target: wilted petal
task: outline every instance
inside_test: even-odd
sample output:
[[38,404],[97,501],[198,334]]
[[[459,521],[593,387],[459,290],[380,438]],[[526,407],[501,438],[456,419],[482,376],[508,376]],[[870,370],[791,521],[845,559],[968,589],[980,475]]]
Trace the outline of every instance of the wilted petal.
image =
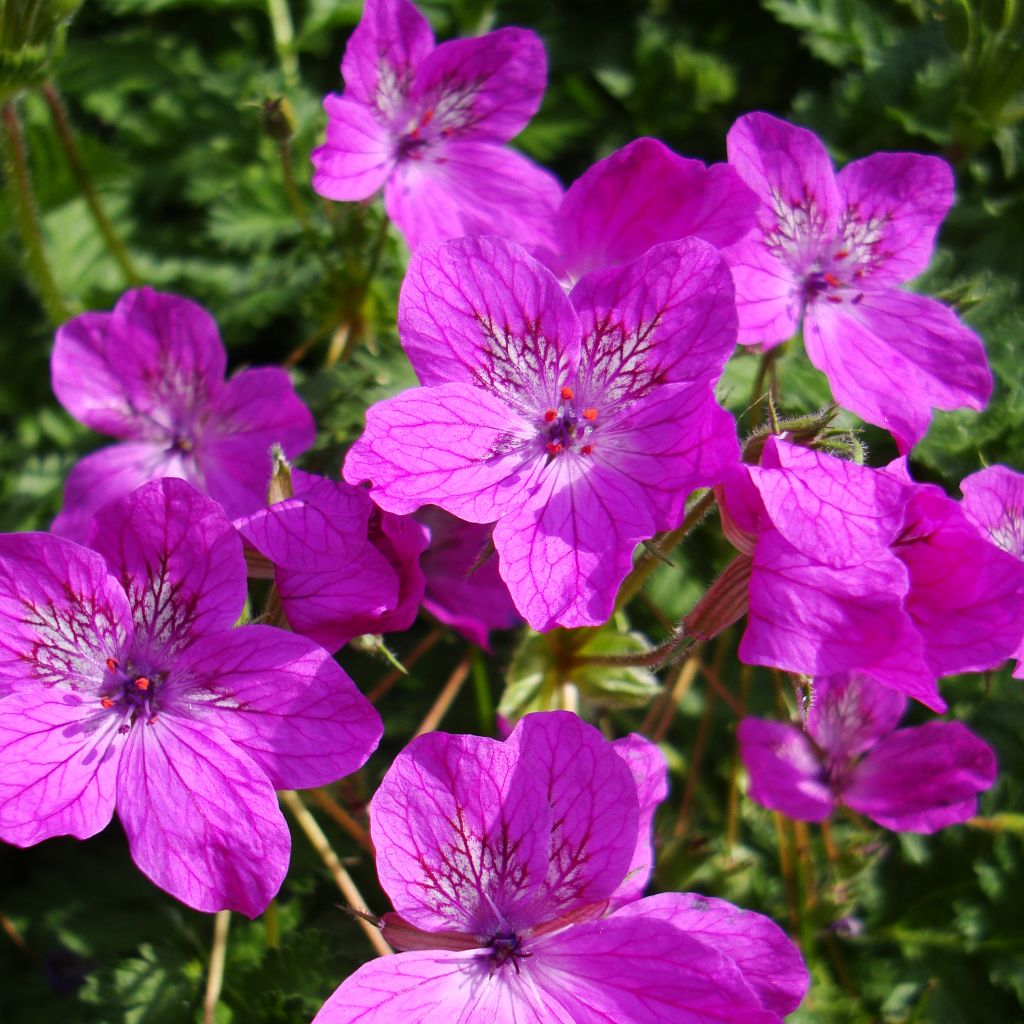
[[737,730],[741,757],[749,775],[749,796],[759,804],[798,820],[820,821],[828,817],[832,810],[833,800],[820,757],[803,732],[791,725],[754,718],[743,718]]
[[438,143],[420,159],[401,160],[385,188],[385,208],[402,232],[411,250],[423,244],[474,235],[498,235],[533,249],[554,246],[554,218],[563,193],[556,177],[510,147],[469,139],[454,139]]
[[267,626],[252,625],[201,638],[181,655],[166,689],[177,691],[181,700],[193,700],[197,715],[212,723],[266,773],[275,789],[307,788],[331,783],[361,767],[378,744],[382,729],[380,717],[326,650],[303,637]]
[[351,99],[331,94],[324,99],[324,107],[328,115],[325,143],[312,151],[311,158],[314,168],[312,187],[319,195],[338,201],[355,201],[369,198],[382,188],[396,165],[394,134],[375,117],[368,107]]
[[981,339],[959,321],[952,311],[934,299],[893,289],[865,292],[852,302],[848,293],[839,304],[817,301],[809,308],[805,324],[805,339],[809,360],[828,377],[836,401],[870,423],[889,429],[904,453],[926,433],[932,408],[948,410],[966,407],[982,410],[991,392],[992,380]]
[[978,793],[991,787],[996,777],[996,763],[992,749],[959,722],[931,722],[922,726],[898,730],[879,742],[853,770],[850,781],[842,795],[843,802],[885,827],[896,831],[929,832],[965,821],[976,813]]
[[579,326],[572,306],[552,274],[519,247],[498,238],[466,238],[421,248],[413,255],[400,295],[398,320],[403,346],[422,384],[435,386],[458,380],[491,391],[517,408],[526,402],[531,413],[548,405],[573,374],[578,350]]
[[107,826],[113,813],[119,752],[114,743],[113,720],[102,716],[98,697],[91,703],[80,695],[41,687],[9,694],[0,701],[0,839],[18,846],[29,846],[53,836],[70,835],[84,840]]
[[373,499],[380,507],[398,514],[408,514],[429,503],[439,505],[453,514],[473,522],[493,522],[510,507],[518,507],[537,486],[536,476],[543,461],[527,445],[535,439],[535,427],[515,412],[506,402],[464,382],[433,387],[411,389],[369,408],[365,433],[349,451],[344,467],[345,480],[353,484],[371,481]]
[[122,499],[106,506],[95,517],[91,544],[106,560],[111,573],[123,583],[131,605],[135,629],[136,653],[148,649],[151,653],[176,654],[196,635],[228,629],[239,617],[246,599],[246,573],[241,541],[221,507],[180,479],[161,479],[142,486]]
[[849,758],[867,750],[896,727],[906,707],[906,697],[857,673],[815,677],[807,719],[807,732],[823,751],[836,758]]
[[953,201],[954,182],[950,166],[938,157],[909,153],[877,153],[846,165],[836,177],[845,211],[843,223],[843,239],[851,250],[864,245],[872,250],[866,270],[872,282],[901,283],[919,275],[927,268],[933,252],[936,234]]
[[616,913],[616,918],[636,918],[665,921],[723,954],[737,965],[744,980],[757,995],[763,1007],[783,1016],[796,1009],[805,995],[809,982],[807,969],[797,948],[778,925],[763,915],[739,908],[725,901],[692,893],[663,893],[631,903]]
[[279,888],[287,870],[290,848],[289,834],[272,787],[263,771],[208,722],[165,713],[152,724],[137,721],[127,737],[120,761],[117,785],[117,811],[125,830],[134,862],[153,882],[190,907],[209,912],[230,908],[255,918],[262,912]]

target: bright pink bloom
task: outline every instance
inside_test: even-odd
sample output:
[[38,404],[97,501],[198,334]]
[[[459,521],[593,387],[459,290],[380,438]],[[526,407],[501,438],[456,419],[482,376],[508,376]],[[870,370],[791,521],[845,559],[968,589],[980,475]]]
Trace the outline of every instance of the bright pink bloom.
[[3,535],[0,542],[0,839],[23,847],[63,834],[85,839],[105,828],[116,808],[136,864],[152,881],[188,905],[207,912],[228,908],[256,917],[276,893],[287,869],[291,841],[274,789],[319,787],[362,766],[381,736],[381,719],[327,652],[301,636],[257,624],[233,629],[246,600],[246,580],[241,541],[220,507],[181,480],[165,479],[145,485],[97,513],[91,550],[49,534]]
[[[997,465],[983,469],[965,478],[960,485],[964,497],[962,506],[967,517],[979,530],[997,546],[1020,560],[1024,560],[1024,475],[1006,467]],[[1013,674],[1015,678],[1024,678],[1024,635],[1014,655],[1018,662]],[[1024,634],[1024,620],[1020,626]]]
[[946,709],[935,682],[944,675],[989,669],[1007,658],[1018,644],[1024,608],[1024,565],[981,538],[956,503],[935,486],[912,483],[899,463],[880,471],[770,437],[759,466],[740,467],[723,492],[729,531],[753,558],[748,625],[739,649],[741,659],[815,677],[856,671],[940,711]]
[[478,559],[484,555],[490,542],[490,526],[483,524],[466,523],[434,506],[427,506],[416,514],[416,519],[430,530],[430,543],[420,562],[426,581],[423,607],[443,623],[451,627],[472,643],[488,651],[490,630],[515,628],[522,622],[506,586],[499,575],[496,558],[490,557],[477,566]]
[[750,797],[764,806],[799,820],[820,821],[828,817],[837,804],[844,804],[892,831],[930,832],[965,821],[977,812],[977,794],[991,787],[996,777],[995,755],[989,746],[958,722],[931,722],[919,727],[895,729],[906,707],[905,697],[855,674],[815,678],[803,729],[757,718],[744,718],[737,729],[741,755],[750,777]]
[[59,401],[76,419],[95,430],[123,441],[86,456],[72,470],[66,483],[64,507],[51,529],[75,541],[85,541],[93,512],[145,482],[162,477],[184,478],[223,505],[230,517],[246,514],[264,504],[271,471],[270,448],[278,443],[292,459],[314,443],[315,429],[311,414],[297,396],[284,370],[270,367],[243,370],[225,382],[226,354],[215,323],[206,311],[188,299],[143,288],[125,292],[111,313],[84,313],[58,329],[52,356],[52,385]]
[[889,429],[904,453],[926,433],[932,409],[983,408],[993,386],[981,340],[941,303],[898,287],[926,269],[937,231],[953,200],[953,175],[944,160],[910,153],[879,153],[851,163],[836,175],[823,145],[814,134],[761,112],[742,116],[728,133],[729,161],[761,200],[758,231],[725,252],[736,282],[740,343],[771,347],[792,336],[802,324],[809,361],[827,376],[837,401],[866,421]]
[[698,160],[681,157],[655,139],[641,137],[590,167],[567,191],[558,210],[555,225],[558,252],[542,254],[544,260],[558,276],[572,283],[593,270],[621,264],[639,257],[654,245],[694,235],[720,248],[738,242],[754,228],[758,199],[729,164],[705,165]]
[[380,881],[396,909],[383,917],[384,935],[402,952],[367,963],[342,984],[316,1017],[316,1024],[571,1024],[612,1020],[620,1024],[777,1023],[801,1002],[808,977],[797,949],[771,920],[716,899],[674,893],[638,900],[652,862],[650,823],[654,803],[664,796],[665,766],[657,749],[637,736],[612,743],[568,712],[549,712],[525,716],[506,741],[433,733],[415,740],[395,759],[370,806]]
[[294,496],[236,521],[235,526],[249,544],[273,565],[267,572],[274,577],[285,614],[294,630],[335,651],[355,636],[405,630],[414,622],[424,593],[424,578],[419,561],[429,539],[429,532],[413,519],[383,512],[374,505],[365,489],[292,469]]
[[370,408],[365,433],[348,454],[343,474],[352,483],[372,481],[372,497],[381,507],[402,515],[432,503],[469,522],[491,523],[502,576],[520,612],[535,629],[599,624],[608,618],[637,541],[679,524],[689,491],[718,482],[738,457],[733,420],[714,400],[713,385],[734,345],[735,317],[729,271],[710,244],[694,238],[655,247],[638,261],[585,276],[567,297],[553,274],[519,247],[497,238],[461,239],[419,250],[413,257],[401,293],[398,322],[403,343],[422,385]]
[[383,187],[385,208],[412,248],[428,242],[469,235],[497,234],[528,244],[550,244],[553,217],[562,192],[555,178],[503,144],[523,129],[540,105],[546,81],[546,56],[540,39],[528,30],[507,27],[476,38],[455,40],[436,46],[427,20],[406,0],[366,0],[363,17],[347,44],[342,64],[346,92],[326,97],[324,105],[329,117],[325,144],[313,151],[313,189],[327,198],[345,201],[367,199]]

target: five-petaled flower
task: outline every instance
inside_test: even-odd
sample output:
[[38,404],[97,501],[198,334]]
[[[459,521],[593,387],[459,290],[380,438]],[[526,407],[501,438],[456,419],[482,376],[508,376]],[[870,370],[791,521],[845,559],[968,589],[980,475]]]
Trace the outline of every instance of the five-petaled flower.
[[181,477],[220,503],[231,517],[242,516],[264,505],[272,466],[269,450],[277,443],[292,458],[313,444],[315,429],[311,414],[296,394],[285,370],[275,367],[246,368],[225,382],[226,354],[215,323],[207,312],[189,299],[144,288],[125,292],[111,313],[89,312],[76,317],[58,329],[52,357],[52,385],[59,400],[74,417],[96,431],[118,437],[122,442],[88,455],[73,468],[66,483],[63,509],[51,529],[80,543],[87,538],[91,516],[104,505],[148,481],[164,477]]
[[314,190],[334,200],[364,200],[383,188],[385,208],[412,248],[428,242],[470,235],[498,233],[527,245],[550,243],[553,217],[562,190],[553,176],[503,144],[523,129],[540,104],[546,80],[546,58],[540,38],[528,30],[506,27],[478,38],[455,40],[436,46],[427,20],[406,0],[366,0],[363,17],[349,40],[342,63],[346,92],[324,99],[328,120],[326,143],[312,152]]
[[995,756],[990,747],[959,722],[932,721],[917,727],[895,729],[907,705],[906,697],[854,673],[815,678],[803,728],[757,718],[743,718],[738,727],[739,750],[750,777],[750,797],[760,804],[799,820],[820,821],[828,817],[838,803],[845,805],[893,831],[930,832],[965,821],[976,813],[978,794],[992,786],[996,776]]
[[303,637],[259,624],[233,628],[246,600],[246,580],[241,541],[220,507],[179,479],[160,479],[103,508],[94,519],[93,550],[48,534],[0,535],[0,839],[24,847],[59,834],[87,838],[105,828],[116,808],[137,866],[159,886],[199,910],[234,909],[253,916],[262,912],[284,879],[291,846],[274,789],[325,785],[359,768],[375,748],[381,734],[381,719],[327,652]]
[[802,322],[808,359],[827,376],[837,402],[867,421],[890,430],[904,453],[925,434],[933,409],[983,408],[993,385],[981,340],[941,303],[898,287],[926,269],[937,230],[953,200],[953,179],[949,166],[939,158],[909,153],[877,153],[849,164],[836,175],[822,142],[812,133],[760,112],[741,116],[728,134],[729,161],[761,200],[757,227],[749,237],[725,251],[735,279],[741,343],[773,346],[792,336]]
[[615,1021],[621,1024],[668,1024],[686,1020],[775,1024],[800,1003],[807,985],[806,969],[794,945],[771,920],[716,899],[672,892],[640,900],[652,864],[651,826],[655,807],[665,794],[665,764],[655,746],[635,735],[610,743],[598,731],[566,711],[526,715],[506,741],[434,733],[414,740],[395,760],[370,804],[370,817],[380,880],[396,909],[382,918],[384,935],[401,953],[369,962],[346,980],[317,1015],[316,1024],[495,1024],[579,1024],[584,1021]]
[[371,497],[384,509],[406,514],[430,502],[470,522],[493,523],[500,571],[520,612],[535,629],[599,624],[607,619],[637,542],[679,524],[689,492],[716,483],[739,458],[733,419],[714,402],[713,386],[736,341],[730,274],[713,246],[694,238],[656,246],[638,260],[584,276],[567,297],[553,274],[519,247],[499,239],[479,237],[423,247],[413,257],[400,297],[398,330],[422,386],[370,407],[365,433],[348,454],[343,473],[350,482],[372,481]]

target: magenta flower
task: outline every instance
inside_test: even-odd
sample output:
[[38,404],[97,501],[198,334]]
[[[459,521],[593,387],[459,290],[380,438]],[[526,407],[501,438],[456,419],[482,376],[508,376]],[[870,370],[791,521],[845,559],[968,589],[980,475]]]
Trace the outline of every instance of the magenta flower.
[[635,543],[679,523],[689,491],[715,483],[738,458],[733,419],[714,402],[713,385],[734,345],[732,287],[727,268],[710,244],[694,239],[657,246],[638,261],[587,275],[567,297],[553,274],[516,245],[494,238],[457,240],[419,250],[412,258],[399,303],[399,331],[422,386],[371,407],[365,433],[348,454],[343,474],[351,482],[372,481],[372,498],[383,508],[404,515],[430,502],[469,522],[496,523],[493,534],[501,574],[521,614],[535,629],[600,624],[611,614],[616,589],[630,567]]
[[264,574],[274,577],[284,612],[292,629],[335,651],[355,636],[405,630],[414,622],[424,593],[424,577],[418,561],[429,540],[429,532],[414,520],[380,511],[372,502],[365,489],[292,469],[294,496],[234,522],[246,542],[269,562]]
[[326,97],[324,104],[328,117],[326,143],[312,152],[314,190],[327,198],[346,201],[367,199],[383,187],[385,208],[412,249],[424,243],[469,235],[496,234],[527,244],[550,244],[553,217],[562,193],[554,177],[503,144],[523,129],[540,105],[546,81],[546,56],[540,39],[528,30],[507,27],[476,38],[451,41],[436,46],[427,20],[407,0],[366,0],[363,17],[349,40],[342,63],[345,93]]
[[558,252],[543,253],[543,259],[559,277],[573,283],[590,271],[627,262],[639,257],[654,245],[694,235],[720,248],[738,242],[754,228],[758,199],[729,164],[705,165],[698,160],[681,157],[657,140],[641,137],[593,165],[567,190],[554,220]]
[[612,743],[568,712],[526,715],[506,741],[434,733],[416,739],[397,757],[370,805],[380,881],[396,909],[383,917],[384,936],[403,952],[367,963],[343,983],[318,1014],[314,1024],[509,1024],[580,1024],[585,1021],[649,1024],[707,1021],[770,1024],[796,1008],[806,990],[807,974],[797,949],[772,921],[719,900],[674,893],[636,900],[650,870],[652,805],[664,796],[665,764],[655,747],[638,737]]
[[940,712],[946,708],[935,681],[942,676],[991,668],[1007,658],[1017,646],[1024,609],[1024,565],[979,536],[956,503],[935,486],[912,483],[899,462],[882,471],[769,438],[759,467],[744,467],[735,473],[724,493],[729,532],[752,556],[748,624],[738,652],[742,660],[812,676],[857,672],[904,693]]
[[728,133],[729,161],[761,200],[758,230],[725,253],[736,282],[740,343],[771,347],[793,335],[802,323],[807,354],[813,365],[826,374],[837,402],[866,421],[889,430],[904,453],[926,433],[932,409],[983,408],[993,386],[981,340],[945,306],[935,300],[906,291],[898,286],[926,270],[937,230],[953,200],[953,179],[948,165],[938,158],[909,153],[878,153],[851,163],[836,175],[821,141],[812,133],[760,112],[741,117]]
[[989,746],[959,722],[930,722],[918,727],[895,729],[906,707],[906,698],[855,674],[815,678],[803,728],[755,718],[744,718],[737,727],[741,755],[750,777],[749,796],[760,804],[799,820],[824,821],[839,803],[847,806],[890,830],[929,833],[967,820],[977,812],[977,794],[991,787],[996,777],[995,755]]
[[78,542],[86,540],[92,515],[103,505],[160,476],[184,478],[223,505],[230,517],[246,514],[265,504],[271,469],[270,448],[278,443],[293,458],[312,444],[316,434],[312,418],[283,370],[269,367],[243,370],[225,382],[226,354],[213,319],[200,306],[184,298],[143,288],[124,293],[111,313],[84,313],[58,329],[52,356],[52,382],[58,400],[77,419],[94,430],[122,439],[120,443],[85,456],[72,470],[66,484],[63,509],[51,529]]
[[[1006,467],[997,465],[983,469],[965,478],[960,485],[964,496],[962,507],[969,521],[997,546],[1020,560],[1024,560],[1024,475]],[[1013,674],[1015,678],[1024,678],[1024,619],[1021,623],[1022,641],[1012,656],[1018,660]]]
[[506,586],[499,575],[496,559],[491,557],[476,566],[490,544],[490,526],[467,523],[433,506],[426,506],[415,517],[430,530],[430,544],[421,560],[426,585],[423,608],[477,646],[490,652],[489,635],[491,630],[515,628],[522,622]]
[[164,478],[102,508],[94,520],[93,551],[49,534],[3,535],[0,545],[0,839],[24,847],[61,834],[84,839],[104,829],[116,808],[136,864],[152,881],[188,905],[207,912],[228,908],[256,917],[278,890],[287,869],[291,841],[274,790],[324,785],[362,766],[381,736],[381,719],[327,652],[303,637],[257,624],[233,629],[246,600],[246,581],[241,542],[219,506],[182,481]]

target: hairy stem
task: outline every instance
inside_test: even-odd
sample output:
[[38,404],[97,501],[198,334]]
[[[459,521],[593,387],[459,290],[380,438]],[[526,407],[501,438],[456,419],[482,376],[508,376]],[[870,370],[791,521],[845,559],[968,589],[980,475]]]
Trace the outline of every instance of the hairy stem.
[[214,921],[214,932],[203,1004],[203,1024],[215,1024],[216,1010],[223,986],[231,912],[226,909],[216,913]]

